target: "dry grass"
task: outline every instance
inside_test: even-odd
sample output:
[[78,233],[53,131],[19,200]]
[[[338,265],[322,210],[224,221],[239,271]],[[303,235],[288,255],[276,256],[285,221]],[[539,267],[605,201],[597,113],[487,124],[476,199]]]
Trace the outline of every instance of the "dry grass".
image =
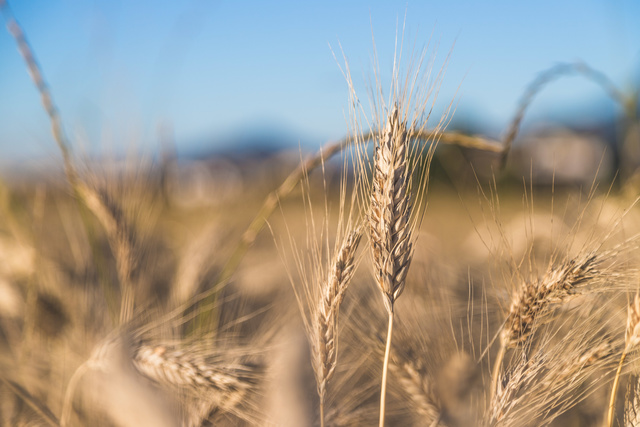
[[[322,236],[316,251],[297,250],[298,258],[284,251],[289,266],[305,260],[299,272],[291,275],[308,325],[308,354],[300,365],[289,365],[295,374],[286,384],[270,375],[271,365],[284,354],[295,351],[284,324],[297,325],[299,317],[288,308],[296,305],[290,287],[280,285],[286,276],[247,275],[251,266],[241,267],[242,276],[219,289],[213,310],[220,320],[216,333],[206,338],[190,333],[207,285],[224,263],[194,258],[189,285],[176,280],[189,262],[182,257],[190,251],[161,248],[169,273],[155,272],[146,255],[141,257],[137,273],[160,291],[163,277],[169,277],[168,289],[155,295],[139,292],[131,326],[124,325],[125,349],[112,354],[115,362],[91,365],[76,381],[69,380],[113,327],[96,272],[56,267],[74,265],[72,251],[42,249],[39,256],[49,261],[34,264],[36,301],[56,298],[59,303],[48,303],[50,320],[24,317],[17,312],[2,320],[4,343],[3,372],[21,372],[5,376],[12,386],[3,386],[4,413],[12,414],[4,423],[11,426],[18,420],[44,420],[50,412],[69,425],[110,423],[120,419],[111,405],[121,405],[113,393],[125,384],[142,415],[149,416],[160,406],[178,424],[285,425],[284,421],[272,413],[263,393],[282,393],[292,387],[301,417],[289,425],[321,424],[321,412],[325,425],[371,425],[377,417],[387,313],[366,269],[356,269],[361,257],[355,252],[361,228],[328,222],[314,227],[307,221],[294,221],[306,215],[297,203],[282,203],[287,225],[276,218],[271,223],[273,235],[290,232],[294,241],[307,234]],[[501,300],[513,284],[479,265],[470,269],[465,261],[475,254],[447,250],[446,238],[465,242],[465,232],[457,237],[437,228],[456,204],[447,201],[448,209],[434,210],[416,246],[402,299],[393,301],[398,315],[394,340],[390,347],[385,423],[389,425],[480,425],[525,425],[524,419],[535,425],[564,422],[569,414],[582,414],[581,402],[606,390],[624,345],[620,326],[627,290],[632,289],[634,244],[627,241],[620,250],[587,247],[525,280],[530,291]],[[500,368],[495,399],[490,400],[490,363],[481,353],[493,336],[501,336],[507,352]],[[117,263],[106,231],[96,236],[99,248],[114,257],[106,259],[111,280],[118,280]],[[25,314],[35,312],[23,287],[22,271],[4,276],[26,306]],[[176,210],[168,222],[162,213],[151,236],[176,235]],[[275,263],[272,243],[265,239],[254,249],[257,258],[267,257]],[[247,293],[241,279],[273,290],[260,294]],[[174,297],[184,285],[197,295],[180,304]],[[96,385],[110,391],[102,404],[87,389]],[[201,220],[193,228],[210,237],[211,221]],[[66,247],[46,230],[37,240]],[[73,208],[72,200],[52,193],[48,198]],[[323,200],[313,199],[314,214],[324,216]],[[437,186],[430,194],[432,202],[447,199]],[[505,279],[514,278],[510,265],[498,262],[497,269],[507,272]],[[69,391],[68,416],[63,417],[64,395]],[[29,196],[19,201],[17,193],[12,203],[31,203]],[[35,356],[49,347],[45,361]],[[607,405],[600,399],[600,421]],[[493,278],[491,288],[483,284],[483,278]],[[59,321],[61,331],[46,327]],[[148,236],[141,240],[143,248],[152,241]],[[518,204],[503,198],[504,206]],[[509,309],[498,316],[502,304]],[[610,247],[619,248],[617,241],[617,235]],[[135,412],[123,411],[132,420]],[[311,178],[309,189],[318,188]],[[471,222],[466,231],[475,234]],[[609,316],[603,327],[603,312]],[[185,220],[193,214],[183,211]]]

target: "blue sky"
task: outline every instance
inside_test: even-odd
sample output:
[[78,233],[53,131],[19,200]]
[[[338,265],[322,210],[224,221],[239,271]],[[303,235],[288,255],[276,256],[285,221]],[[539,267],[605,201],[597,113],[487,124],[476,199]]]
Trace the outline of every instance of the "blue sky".
[[[516,2],[512,1],[405,1],[241,2],[193,0],[189,1],[15,0],[9,4],[25,31],[61,111],[67,133],[77,149],[92,152],[119,150],[131,144],[152,149],[157,145],[159,123],[171,123],[179,151],[186,152],[205,141],[214,141],[216,137],[265,127],[316,143],[343,136],[347,131],[348,88],[329,46],[339,51],[339,42],[348,58],[360,97],[366,98],[366,80],[372,76],[373,31],[383,78],[388,77],[393,59],[395,36],[399,27],[405,22],[405,38],[420,47],[429,42],[438,68],[450,52],[451,56],[437,106],[442,110],[456,97],[458,117],[470,117],[499,132],[509,120],[526,85],[539,72],[559,62],[581,60],[604,72],[623,89],[640,80],[640,3],[636,0],[604,0]],[[0,33],[0,158],[4,164],[26,158],[58,156],[47,119],[13,40],[4,28]],[[536,101],[529,120],[571,112],[579,114],[603,97],[599,88],[576,78],[555,83]]]

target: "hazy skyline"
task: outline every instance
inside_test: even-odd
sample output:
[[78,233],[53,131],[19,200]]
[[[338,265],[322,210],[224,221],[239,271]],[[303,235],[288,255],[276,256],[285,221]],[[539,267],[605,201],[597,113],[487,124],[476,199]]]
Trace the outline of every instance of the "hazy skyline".
[[[197,142],[250,129],[266,127],[318,142],[345,135],[348,89],[329,44],[340,58],[340,45],[348,59],[360,97],[366,99],[366,79],[372,76],[373,32],[383,77],[388,76],[393,59],[395,37],[404,23],[406,44],[421,47],[429,42],[438,68],[450,52],[451,56],[437,105],[441,110],[457,96],[458,115],[486,121],[488,127],[502,128],[512,115],[524,88],[539,72],[559,62],[581,60],[609,76],[622,90],[640,79],[640,27],[635,23],[640,15],[640,1],[543,1],[532,4],[502,1],[486,5],[471,1],[443,2],[256,2],[188,1],[184,2],[62,1],[11,1],[13,14],[22,25],[51,88],[72,144],[90,149],[120,149],[130,143],[153,148],[159,123],[171,123],[180,152],[187,152]],[[11,36],[3,27],[0,38],[0,154],[5,163],[11,158],[57,155],[39,99]],[[578,111],[603,97],[600,89],[580,79],[565,79],[546,90],[535,104],[531,116],[560,114],[569,107]]]

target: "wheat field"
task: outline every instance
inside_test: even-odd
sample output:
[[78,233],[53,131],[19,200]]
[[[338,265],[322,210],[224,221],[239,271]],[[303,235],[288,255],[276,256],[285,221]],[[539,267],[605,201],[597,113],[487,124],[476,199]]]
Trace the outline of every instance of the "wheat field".
[[[628,165],[615,176],[597,171],[583,183],[539,183],[530,173],[514,170],[514,143],[529,105],[548,83],[572,74],[598,83],[630,110],[629,98],[595,70],[580,62],[553,67],[532,81],[502,140],[446,130],[454,111],[453,105],[441,118],[430,114],[444,72],[427,67],[428,50],[406,58],[397,53],[392,81],[374,86],[368,106],[356,93],[347,61],[341,64],[352,108],[345,138],[311,154],[295,151],[235,167],[235,174],[220,173],[198,188],[196,167],[169,156],[156,159],[138,153],[123,159],[85,159],[74,152],[34,54],[18,22],[7,12],[8,27],[39,92],[61,154],[59,171],[37,179],[7,179],[0,182],[0,420],[2,426],[203,426],[207,425],[288,426],[640,426],[640,375],[637,349],[640,343],[640,211],[638,207],[638,169]],[[626,144],[637,144],[638,112],[629,112]]]

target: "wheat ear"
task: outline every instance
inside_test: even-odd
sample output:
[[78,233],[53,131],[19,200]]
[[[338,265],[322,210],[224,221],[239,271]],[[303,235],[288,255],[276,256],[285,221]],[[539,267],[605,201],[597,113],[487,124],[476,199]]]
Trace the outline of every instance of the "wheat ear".
[[411,212],[408,138],[406,126],[400,119],[397,105],[389,114],[385,129],[375,148],[374,169],[369,220],[375,279],[382,294],[385,307],[389,317],[388,329],[382,377],[379,426],[384,426],[387,375],[393,328],[394,303],[404,289],[406,276],[411,260],[412,251],[410,218]]
[[136,351],[133,358],[133,363],[137,370],[146,377],[163,386],[184,391],[189,391],[201,401],[225,411],[231,411],[243,401],[250,389],[256,387],[259,374],[259,366],[247,363],[221,363],[221,361],[209,360],[198,356],[192,351],[183,351],[179,349],[172,349],[162,345],[154,346],[142,345]]
[[398,381],[414,405],[419,416],[422,417],[422,422],[428,426],[437,426],[440,422],[442,415],[442,409],[441,404],[434,393],[432,380],[426,375],[422,366],[419,360],[404,359],[400,360],[391,360],[389,368],[394,375],[398,377]]
[[629,305],[625,338],[625,347],[622,353],[615,376],[611,392],[606,421],[606,426],[611,427],[613,423],[615,408],[616,396],[622,369],[626,358],[630,351],[640,343],[640,294],[636,294],[633,302]]
[[540,425],[549,425],[551,421],[572,407],[586,396],[578,393],[577,397],[572,394],[580,388],[591,388],[595,383],[588,384],[584,382],[597,370],[608,366],[613,354],[613,348],[611,342],[605,339],[600,342],[580,342],[581,335],[572,334],[563,338],[560,343],[553,345],[547,341],[531,354],[521,358],[500,374],[497,391],[490,404],[488,413],[488,425],[497,426],[528,425],[533,420]]
[[314,328],[315,332],[313,354],[318,393],[320,398],[320,412],[321,426],[324,426],[324,407],[327,384],[333,375],[337,364],[338,341],[337,339],[339,310],[348,286],[355,271],[355,254],[361,238],[361,229],[359,228],[350,233],[344,241],[333,263],[332,268],[326,281],[323,285],[321,298],[318,302]]
[[598,258],[596,254],[592,253],[581,257],[569,260],[557,266],[553,267],[539,280],[529,283],[524,283],[519,292],[514,295],[511,306],[500,335],[500,348],[494,364],[492,378],[491,399],[496,395],[500,370],[507,348],[514,348],[523,343],[533,334],[538,320],[547,313],[551,305],[564,302],[574,293],[577,287],[595,277]]

